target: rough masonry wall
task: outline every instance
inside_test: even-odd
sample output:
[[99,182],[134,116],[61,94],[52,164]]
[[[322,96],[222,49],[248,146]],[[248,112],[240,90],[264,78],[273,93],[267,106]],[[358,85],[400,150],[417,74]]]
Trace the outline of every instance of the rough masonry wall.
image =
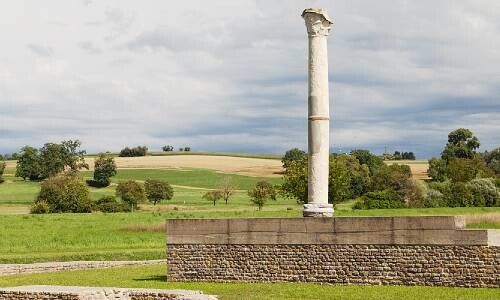
[[168,281],[226,281],[315,282],[349,284],[451,286],[461,287],[500,287],[500,247],[492,246],[457,246],[435,245],[429,246],[417,245],[257,245],[172,244],[168,246]]

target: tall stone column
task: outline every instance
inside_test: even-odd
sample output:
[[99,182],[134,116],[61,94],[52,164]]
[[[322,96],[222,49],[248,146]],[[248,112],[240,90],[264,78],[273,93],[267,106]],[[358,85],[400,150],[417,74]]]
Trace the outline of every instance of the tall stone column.
[[305,9],[302,14],[306,24],[309,42],[308,89],[308,204],[305,204],[303,214],[306,217],[331,217],[333,214],[333,205],[328,203],[329,150],[329,92],[327,38],[332,24],[325,10],[321,9]]

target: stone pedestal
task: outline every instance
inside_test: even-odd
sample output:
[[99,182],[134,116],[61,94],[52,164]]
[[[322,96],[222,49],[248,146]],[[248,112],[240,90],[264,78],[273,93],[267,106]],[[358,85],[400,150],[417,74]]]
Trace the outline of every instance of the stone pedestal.
[[302,14],[306,24],[309,42],[308,89],[308,203],[304,207],[304,217],[332,217],[333,213],[333,206],[328,203],[329,148],[329,92],[327,38],[332,23],[324,10],[320,9],[306,9]]

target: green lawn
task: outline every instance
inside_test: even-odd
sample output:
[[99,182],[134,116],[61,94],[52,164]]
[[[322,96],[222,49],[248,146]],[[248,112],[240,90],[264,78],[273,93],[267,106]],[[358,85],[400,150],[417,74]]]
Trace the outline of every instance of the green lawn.
[[[0,262],[23,262],[69,260],[126,260],[163,258],[165,253],[165,238],[163,232],[137,231],[124,230],[130,227],[134,228],[162,224],[166,218],[233,218],[256,217],[299,217],[303,214],[299,205],[282,205],[278,204],[266,206],[263,211],[258,211],[251,204],[228,206],[219,203],[215,208],[208,207],[197,209],[183,210],[182,206],[176,210],[171,209],[165,212],[145,212],[104,214],[100,213],[86,214],[13,215],[0,215]],[[457,215],[471,212],[475,214],[498,213],[500,208],[437,208],[424,210],[414,209],[399,210],[401,209],[379,211],[375,210],[356,211],[352,210],[336,210],[336,216],[358,216],[383,215],[387,216],[408,215]]]
[[166,282],[166,265],[152,265],[150,266],[126,267],[94,270],[62,272],[0,277],[0,286],[41,285],[61,285],[102,286],[166,289],[179,289],[200,290],[206,294],[217,295],[223,300],[238,299],[355,299],[361,300],[380,299],[452,299],[456,300],[481,299],[498,299],[498,289],[458,288],[425,287],[385,286],[359,286],[325,285],[302,283],[197,283],[193,282],[181,283]]

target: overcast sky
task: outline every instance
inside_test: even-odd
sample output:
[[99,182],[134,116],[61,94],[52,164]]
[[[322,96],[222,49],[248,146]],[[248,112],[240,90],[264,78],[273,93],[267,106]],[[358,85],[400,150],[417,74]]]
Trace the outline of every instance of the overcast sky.
[[399,150],[416,152],[418,159],[440,154],[450,131],[459,127],[469,127],[481,140],[482,150],[500,147],[500,1],[482,0],[443,1],[345,0],[311,1],[207,0],[193,1],[56,0],[38,1],[5,0],[0,5],[0,153],[16,151],[25,144],[40,146],[45,142],[79,138],[89,152],[117,150],[127,145],[146,145],[154,151],[163,145],[190,146],[195,150],[281,153],[292,147],[307,148],[307,35],[300,13],[307,7],[327,7],[334,24],[329,40],[331,107],[331,149],[368,148],[378,152]]

